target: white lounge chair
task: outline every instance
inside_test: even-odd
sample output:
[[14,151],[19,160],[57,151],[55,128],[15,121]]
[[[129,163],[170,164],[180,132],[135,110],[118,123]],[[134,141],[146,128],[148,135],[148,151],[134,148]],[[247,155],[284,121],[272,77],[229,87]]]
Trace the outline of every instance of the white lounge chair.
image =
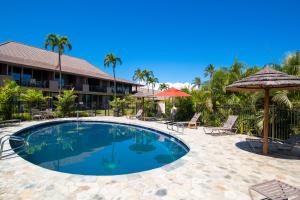
[[223,127],[210,127],[204,128],[204,132],[207,134],[218,135],[220,135],[224,133],[236,133],[237,131],[237,130],[234,126],[238,118],[238,116],[234,115],[230,115],[227,120],[223,125]]
[[254,185],[249,188],[249,194],[252,200],[253,198],[251,191],[254,191],[266,197],[266,199],[275,200],[299,200],[300,198],[300,191],[299,189],[295,187],[285,183],[278,180],[270,180],[272,181],[268,181]]
[[127,115],[127,118],[132,119],[140,119],[144,116],[142,116],[143,114],[143,110],[141,109],[139,109],[137,113],[135,114],[137,115]]
[[193,128],[197,129],[197,124],[198,124],[197,120],[198,121],[200,117],[200,113],[195,113],[193,117],[192,117],[190,121],[176,122],[172,122],[167,124],[169,129],[169,125],[172,125],[172,129],[173,131],[175,125],[177,128],[178,133],[181,127],[182,132],[184,132],[185,125],[186,126],[189,128]]

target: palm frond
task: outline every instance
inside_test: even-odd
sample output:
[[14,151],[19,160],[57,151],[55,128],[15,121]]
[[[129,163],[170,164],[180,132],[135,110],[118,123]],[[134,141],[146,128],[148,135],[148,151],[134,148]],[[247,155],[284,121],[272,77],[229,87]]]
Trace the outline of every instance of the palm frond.
[[285,91],[276,91],[274,97],[273,95],[272,101],[279,105],[285,106],[286,107],[290,109],[292,109],[293,105],[288,96],[288,91],[284,90]]

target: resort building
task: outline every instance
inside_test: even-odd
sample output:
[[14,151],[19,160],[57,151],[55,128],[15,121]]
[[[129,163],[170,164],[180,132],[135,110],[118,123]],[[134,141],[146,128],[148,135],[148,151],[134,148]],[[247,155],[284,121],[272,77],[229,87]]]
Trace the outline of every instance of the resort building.
[[[13,80],[22,87],[38,89],[48,96],[53,97],[57,96],[59,91],[59,78],[58,55],[57,53],[43,49],[11,41],[0,44],[0,86],[8,79]],[[88,108],[94,107],[101,108],[105,107],[110,99],[112,99],[114,92],[114,78],[85,60],[67,55],[62,55],[61,59],[62,65],[62,89],[71,89],[73,88],[78,97],[77,102],[83,102],[84,106]],[[129,94],[136,93],[140,85],[134,82],[118,78],[117,77],[116,92],[117,96],[123,96]]]

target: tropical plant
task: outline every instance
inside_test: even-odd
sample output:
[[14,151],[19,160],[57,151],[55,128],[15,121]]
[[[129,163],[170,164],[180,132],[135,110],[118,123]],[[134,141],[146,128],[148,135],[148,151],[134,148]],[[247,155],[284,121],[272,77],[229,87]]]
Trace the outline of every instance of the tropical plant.
[[113,70],[114,84],[114,96],[116,99],[116,82],[115,69],[118,63],[121,65],[122,64],[122,60],[118,57],[113,54],[114,53],[110,53],[106,55],[104,59],[104,66],[107,67],[111,66]]
[[4,86],[2,87],[0,87],[0,110],[3,116],[2,118],[5,120],[11,119],[12,117],[13,112],[15,103],[18,100],[21,90],[20,86],[17,85],[15,81],[12,81],[8,80],[4,82]]
[[75,103],[75,99],[78,97],[74,94],[74,90],[73,89],[71,90],[64,90],[63,95],[58,95],[57,97],[57,101],[54,102],[54,103],[57,107],[57,109],[63,117],[68,116],[69,116],[74,108]]
[[158,83],[158,79],[156,77],[152,76],[150,77],[148,77],[147,80],[148,84],[151,85],[152,89],[153,97],[154,95],[154,89],[157,83]]
[[213,64],[209,64],[205,69],[205,73],[204,74],[205,76],[209,76],[211,79],[215,71],[215,68]]
[[134,81],[138,81],[140,83],[144,81],[145,81],[145,77],[143,71],[142,70],[138,68],[139,69],[135,70],[133,78]]
[[56,51],[58,54],[58,58],[59,76],[59,94],[61,94],[62,88],[62,75],[61,60],[61,56],[63,55],[66,48],[70,50],[72,49],[72,46],[69,40],[66,36],[60,36],[56,34],[50,33],[46,38],[44,46],[46,50],[50,45],[50,47],[53,52]]
[[43,95],[42,91],[33,89],[28,89],[20,95],[20,99],[26,103],[28,108],[30,109],[35,107],[40,106],[45,104],[48,98],[51,98]]
[[146,69],[145,68],[142,72],[144,79],[146,82],[146,83],[148,90],[149,93],[149,85],[150,87],[149,79],[150,77],[154,77],[154,75],[152,71]]
[[160,83],[159,88],[160,91],[163,91],[169,89],[169,85],[165,83]]
[[300,76],[300,53],[290,53],[285,57],[284,62],[283,71],[289,74],[293,75]]
[[118,115],[119,117],[119,112],[121,109],[122,113],[124,113],[124,109],[126,105],[126,102],[127,104],[125,97],[124,99],[118,98],[114,98],[110,103],[110,105],[113,109],[117,117]]
[[197,89],[200,89],[201,85],[201,78],[199,77],[195,77],[195,78],[192,83],[193,85],[193,87],[191,88],[197,87]]
[[242,77],[243,79],[243,71],[242,71],[244,67],[245,67],[243,63],[238,62],[238,59],[236,58],[233,65],[232,64],[229,70],[230,74],[229,72],[229,83],[231,83],[235,81],[240,80]]
[[276,91],[274,96],[272,97],[272,101],[278,105],[281,106],[285,107],[289,109],[292,109],[293,107],[293,105],[288,96],[288,91],[284,90],[282,91]]

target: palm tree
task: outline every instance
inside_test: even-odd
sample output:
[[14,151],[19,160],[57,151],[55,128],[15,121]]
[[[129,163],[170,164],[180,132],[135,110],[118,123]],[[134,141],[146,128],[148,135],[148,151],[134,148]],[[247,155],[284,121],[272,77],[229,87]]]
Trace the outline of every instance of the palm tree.
[[150,83],[148,81],[150,77],[154,77],[154,75],[152,71],[146,69],[145,68],[142,72],[143,79],[145,80],[147,85],[148,91],[149,93],[149,85]]
[[151,84],[152,85],[152,89],[153,95],[154,97],[154,89],[157,82],[158,84],[158,79],[156,77],[152,76],[147,79],[148,84]]
[[133,78],[134,81],[138,81],[140,83],[143,81],[145,81],[145,78],[142,70],[138,68],[139,69],[135,70]]
[[197,89],[200,89],[201,85],[201,78],[199,77],[195,77],[195,78],[192,84],[193,84],[193,87],[197,87]]
[[112,53],[108,53],[110,54],[107,54],[104,60],[104,65],[105,67],[109,67],[111,65],[113,69],[114,83],[114,97],[116,97],[116,82],[115,73],[115,69],[117,65],[118,62],[121,66],[122,62],[122,60],[118,57],[117,57]]
[[165,83],[161,83],[159,86],[159,90],[161,90],[161,91],[169,89],[169,85]]
[[284,72],[289,73],[287,74],[293,75],[300,76],[300,53],[292,53],[288,55],[287,55],[284,60],[284,66],[283,68]]
[[[152,85],[152,89],[153,101],[153,106],[154,104],[154,89],[157,82],[158,84],[158,79],[152,74],[153,75],[147,78],[147,82],[150,86],[150,83]],[[149,91],[149,88],[148,89]]]
[[65,48],[68,48],[70,51],[72,48],[72,46],[69,40],[66,36],[60,36],[56,34],[50,33],[46,38],[45,44],[44,45],[45,49],[47,49],[49,45],[51,49],[54,53],[54,51],[57,51],[58,55],[58,66],[60,71],[59,82],[59,95],[61,94],[62,86],[62,82],[61,63],[61,57],[63,54],[65,50]]
[[209,64],[205,69],[205,76],[208,76],[209,74],[210,78],[211,79],[215,71],[215,68],[213,64]]

